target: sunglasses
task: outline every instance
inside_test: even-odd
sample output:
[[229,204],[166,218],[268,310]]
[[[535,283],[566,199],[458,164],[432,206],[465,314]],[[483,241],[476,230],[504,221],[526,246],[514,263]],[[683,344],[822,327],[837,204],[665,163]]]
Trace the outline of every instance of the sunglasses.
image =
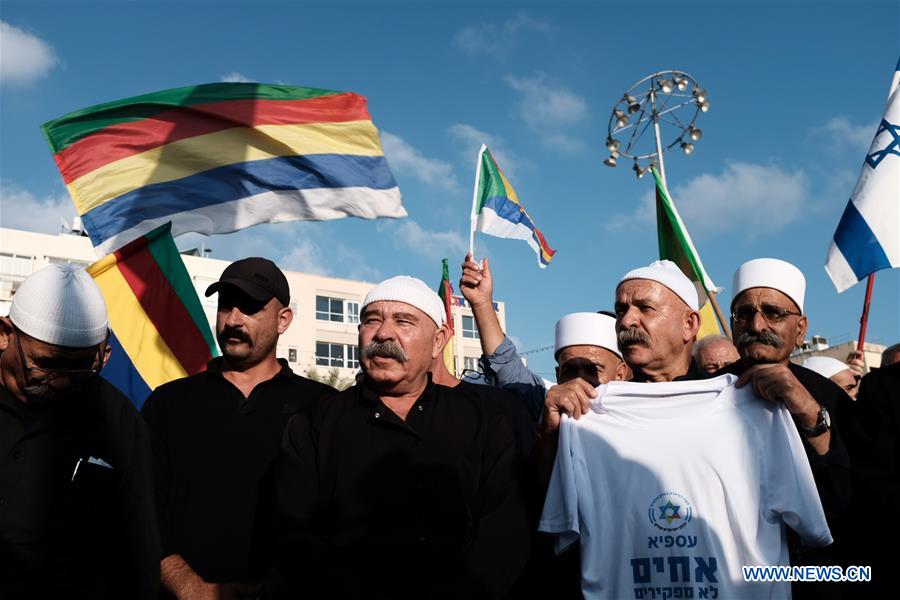
[[773,305],[764,304],[758,308],[751,305],[745,305],[737,307],[733,310],[731,315],[733,320],[738,323],[743,323],[752,321],[756,313],[759,313],[765,321],[771,324],[781,322],[789,316],[801,316],[801,313],[789,311]]

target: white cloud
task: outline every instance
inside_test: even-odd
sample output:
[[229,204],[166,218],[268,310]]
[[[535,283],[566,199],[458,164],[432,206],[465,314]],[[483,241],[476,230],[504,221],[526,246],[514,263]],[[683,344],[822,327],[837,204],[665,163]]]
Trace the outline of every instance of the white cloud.
[[508,177],[515,177],[516,173],[531,168],[531,163],[508,149],[503,139],[466,124],[458,123],[448,128],[448,133],[460,150],[460,154],[463,164],[471,165],[473,176],[479,150],[482,144],[486,144],[500,167]]
[[380,279],[380,272],[376,269],[368,266],[363,255],[342,243],[329,240],[316,241],[308,237],[298,240],[294,237],[293,247],[279,259],[275,261],[282,269],[328,276],[375,281]]
[[15,183],[0,182],[0,226],[8,228],[44,233],[55,234],[61,232],[61,219],[70,225],[76,213],[73,202],[66,194],[38,197]]
[[221,82],[238,83],[251,83],[254,81],[238,71],[233,71],[221,77]]
[[45,41],[33,34],[23,29],[11,25],[4,21],[0,21],[0,81],[4,84],[29,84],[46,75],[59,61],[53,48]]
[[[810,182],[803,170],[789,171],[777,165],[760,165],[742,162],[729,163],[719,175],[703,174],[669,190],[686,226],[693,236],[705,235],[709,236],[737,232],[749,238],[778,232],[799,219],[810,209]],[[655,221],[655,198],[653,190],[648,190],[633,213],[629,215],[615,215],[607,224],[607,229],[614,230],[646,225]]]
[[812,134],[814,139],[821,144],[826,151],[833,155],[844,156],[849,153],[858,155],[861,164],[864,154],[869,148],[875,136],[877,124],[873,123],[860,125],[851,123],[847,117],[832,117],[822,125],[813,129]]
[[453,41],[454,45],[468,55],[473,56],[486,55],[501,58],[508,56],[519,46],[521,34],[528,33],[537,33],[548,39],[553,37],[553,29],[549,24],[532,18],[525,14],[520,13],[500,24],[481,24],[467,26],[455,35]]
[[408,175],[419,180],[427,185],[454,192],[459,186],[454,174],[452,165],[443,161],[426,157],[400,137],[386,131],[381,131],[380,135],[385,154],[393,171],[399,174]]
[[584,99],[565,87],[552,81],[546,74],[539,73],[531,78],[508,75],[504,78],[508,85],[520,95],[517,105],[517,111],[528,127],[540,136],[544,145],[566,152],[576,152],[586,149],[585,144],[570,134],[569,130],[585,122],[588,117],[588,104]]
[[428,259],[463,257],[467,249],[467,242],[459,232],[454,230],[440,231],[424,230],[419,224],[411,219],[392,221],[379,221],[375,228],[391,239],[395,247],[410,251]]
[[509,75],[505,77],[506,83],[522,95],[519,105],[520,114],[528,125],[536,129],[540,129],[549,126],[569,126],[576,125],[584,121],[588,114],[586,101],[575,93],[560,85],[553,83],[546,74],[540,73],[530,78]]

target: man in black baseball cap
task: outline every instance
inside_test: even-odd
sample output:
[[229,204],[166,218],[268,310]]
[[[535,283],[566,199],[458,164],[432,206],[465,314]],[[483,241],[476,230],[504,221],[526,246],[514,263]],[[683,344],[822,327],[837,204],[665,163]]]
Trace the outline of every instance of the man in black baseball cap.
[[269,509],[264,479],[278,452],[282,433],[289,416],[303,410],[333,388],[295,375],[284,360],[275,358],[278,337],[287,330],[293,318],[288,281],[276,264],[264,258],[252,257],[233,262],[206,291],[206,297],[218,292],[216,335],[223,356],[210,361],[205,372],[165,384],[154,390],[141,411],[150,428],[154,455],[154,479],[163,545],[161,586],[165,593],[180,598],[227,598],[265,594],[274,578]]
[[266,302],[275,297],[283,307],[289,306],[290,298],[289,285],[286,278],[280,269],[270,260],[259,257],[249,257],[235,262],[228,266],[223,272],[219,280],[208,287],[205,293],[207,297],[219,291],[224,286],[233,286],[246,294],[251,298],[259,302]]

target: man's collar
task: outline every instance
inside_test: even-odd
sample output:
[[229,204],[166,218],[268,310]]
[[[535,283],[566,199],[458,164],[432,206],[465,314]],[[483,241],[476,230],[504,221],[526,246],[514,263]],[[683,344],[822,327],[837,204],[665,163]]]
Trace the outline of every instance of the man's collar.
[[[223,371],[224,361],[223,357],[219,356],[212,359],[207,363],[206,373],[212,376],[223,378]],[[290,377],[294,375],[293,371],[290,367],[288,361],[282,358],[278,358],[277,361],[280,367],[279,372],[271,379],[275,379],[281,377]]]
[[[374,405],[381,402],[379,392],[370,386],[369,378],[364,375],[362,379],[357,385],[359,389],[360,398],[363,403],[369,405]],[[427,374],[427,383],[420,397],[426,397],[431,395],[435,389],[435,385],[432,380],[432,375],[429,371]]]

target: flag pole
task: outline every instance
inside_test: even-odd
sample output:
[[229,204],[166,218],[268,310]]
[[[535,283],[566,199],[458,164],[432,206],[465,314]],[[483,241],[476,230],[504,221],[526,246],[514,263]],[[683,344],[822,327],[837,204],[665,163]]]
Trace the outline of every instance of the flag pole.
[[860,322],[860,328],[858,340],[857,351],[863,351],[866,335],[867,323],[869,312],[871,296],[872,295],[875,273],[871,273],[868,278],[863,310]]
[[[668,190],[668,186],[666,181],[663,157],[663,152],[659,127],[659,119],[656,111],[655,96],[655,92],[651,91],[650,93],[653,110],[653,115],[652,119],[654,128],[654,133],[657,152],[659,163],[658,167],[660,178],[665,189]],[[718,302],[716,298],[716,293],[710,290],[705,290],[721,328],[730,341],[732,336],[729,326],[725,320]],[[700,273],[695,273],[696,276],[700,277]],[[701,286],[703,281],[701,277]]]
[[469,252],[473,261],[475,260],[474,247],[474,238],[477,222],[477,204],[482,158],[484,152],[488,147],[483,143],[478,154],[473,192],[472,206],[470,220]]

